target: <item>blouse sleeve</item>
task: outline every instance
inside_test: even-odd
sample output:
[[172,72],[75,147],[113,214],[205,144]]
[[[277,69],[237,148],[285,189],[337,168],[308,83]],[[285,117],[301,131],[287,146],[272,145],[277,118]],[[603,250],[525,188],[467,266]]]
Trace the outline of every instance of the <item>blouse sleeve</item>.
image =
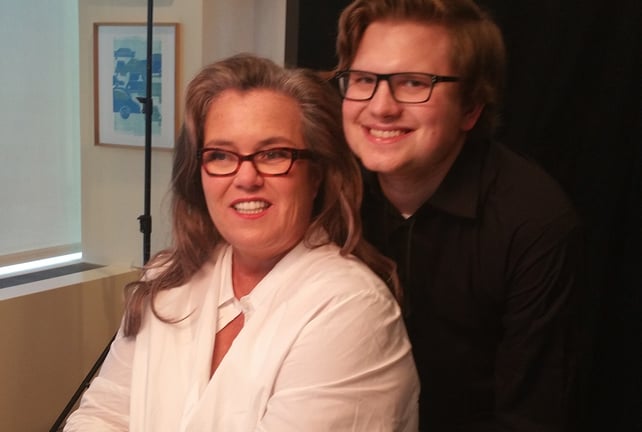
[[105,432],[126,431],[128,430],[131,377],[131,368],[135,343],[135,338],[124,338],[121,328],[112,343],[108,354],[99,373],[93,381],[83,396],[78,409],[70,415],[64,429],[65,432],[78,432],[82,431]]
[[267,404],[267,410],[255,431],[274,432],[304,431],[314,432],[331,431],[372,432],[417,431],[417,416],[419,384],[410,346],[398,307],[392,299],[378,293],[362,293],[332,300],[321,308],[315,317],[308,322],[284,359],[273,394]]

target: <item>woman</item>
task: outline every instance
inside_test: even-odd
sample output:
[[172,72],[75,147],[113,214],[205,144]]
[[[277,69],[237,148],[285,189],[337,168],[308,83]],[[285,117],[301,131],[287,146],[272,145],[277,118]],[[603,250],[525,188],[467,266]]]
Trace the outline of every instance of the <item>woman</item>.
[[129,287],[123,324],[100,373],[85,394],[78,410],[70,417],[65,430],[164,431],[415,431],[419,382],[397,302],[377,272],[395,288],[394,267],[361,239],[358,211],[361,195],[359,170],[342,137],[338,99],[325,83],[311,72],[282,69],[268,60],[241,54],[206,67],[187,87],[185,125],[175,150],[173,177],[174,247],[157,255],[146,269],[144,277]]

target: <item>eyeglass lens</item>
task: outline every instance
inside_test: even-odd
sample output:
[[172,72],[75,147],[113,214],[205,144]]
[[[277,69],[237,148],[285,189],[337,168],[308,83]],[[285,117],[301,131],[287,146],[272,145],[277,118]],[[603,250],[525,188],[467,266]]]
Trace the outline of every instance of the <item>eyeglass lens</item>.
[[348,99],[357,100],[367,100],[373,97],[380,81],[387,81],[389,85],[392,96],[399,102],[407,102],[412,103],[423,102],[429,99],[432,89],[434,79],[432,75],[424,74],[403,73],[386,75],[379,75],[372,73],[356,71],[349,71],[340,76],[340,86],[343,96]]
[[205,169],[210,175],[231,175],[237,172],[240,166],[243,161],[250,161],[259,173],[267,175],[279,175],[286,174],[290,169],[293,162],[297,157],[298,151],[293,149],[281,148],[270,149],[257,152],[246,156],[242,156],[234,152],[213,148],[202,150],[202,162]]

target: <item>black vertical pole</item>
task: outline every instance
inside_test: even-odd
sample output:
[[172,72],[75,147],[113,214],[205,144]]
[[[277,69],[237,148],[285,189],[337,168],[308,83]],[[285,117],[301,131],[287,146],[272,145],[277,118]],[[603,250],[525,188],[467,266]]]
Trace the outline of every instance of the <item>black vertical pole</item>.
[[[146,264],[150,257],[151,217],[150,207],[151,187],[151,123],[153,107],[151,78],[152,72],[152,46],[153,24],[153,0],[148,0],[147,29],[146,91],[146,96],[143,101],[145,108],[145,146],[144,169],[144,214],[138,217],[140,224],[140,229],[143,234],[143,263]],[[105,348],[70,400],[52,426],[49,432],[58,432],[62,427],[65,420],[84,392],[89,386],[92,379],[99,370],[107,355],[111,345],[116,336],[114,334]]]
[[152,132],[151,128],[153,109],[152,86],[152,54],[153,22],[153,0],[148,0],[147,33],[147,50],[146,73],[146,96],[144,101],[145,105],[145,145],[144,168],[144,214],[139,216],[140,226],[140,230],[143,234],[143,263],[146,264],[150,257],[150,250],[152,226],[152,222],[150,209],[151,173],[151,154]]

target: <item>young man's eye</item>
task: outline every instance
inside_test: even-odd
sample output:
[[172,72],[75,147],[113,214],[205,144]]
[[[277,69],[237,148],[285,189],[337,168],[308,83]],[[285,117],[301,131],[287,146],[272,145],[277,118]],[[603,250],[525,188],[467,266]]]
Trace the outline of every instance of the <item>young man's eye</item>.
[[402,80],[401,79],[400,83],[402,86],[412,88],[423,88],[430,87],[431,83],[431,81],[427,79],[422,78],[408,77],[407,77]]
[[373,84],[376,80],[377,79],[373,77],[368,75],[353,75],[351,78],[351,83],[356,84],[368,85]]

